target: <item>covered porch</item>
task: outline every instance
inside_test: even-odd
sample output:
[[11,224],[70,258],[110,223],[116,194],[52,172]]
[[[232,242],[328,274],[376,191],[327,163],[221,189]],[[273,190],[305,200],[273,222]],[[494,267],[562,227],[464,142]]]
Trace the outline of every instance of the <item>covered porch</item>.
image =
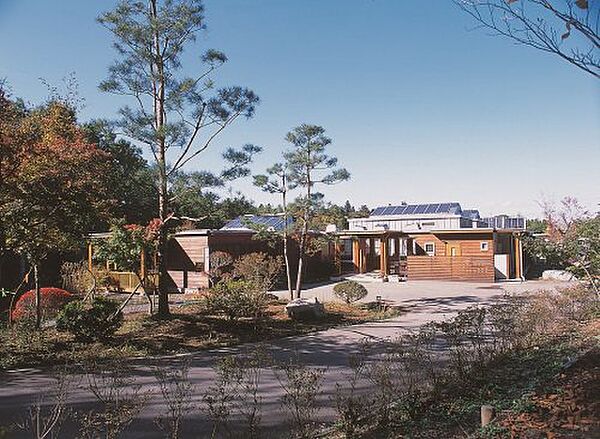
[[357,273],[355,274],[376,273],[385,280],[391,275],[397,275],[401,276],[405,274],[406,262],[407,236],[403,233],[398,231],[382,230],[365,231],[341,231],[337,233],[338,243],[336,250],[336,259],[338,260],[339,274]]

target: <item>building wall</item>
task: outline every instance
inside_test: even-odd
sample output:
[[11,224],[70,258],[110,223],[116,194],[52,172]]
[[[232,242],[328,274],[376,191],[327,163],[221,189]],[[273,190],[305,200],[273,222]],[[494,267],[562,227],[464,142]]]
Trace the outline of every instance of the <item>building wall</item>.
[[[450,234],[433,234],[429,233],[421,234],[409,234],[409,242],[408,247],[409,251],[409,255],[422,256],[426,255],[425,248],[425,244],[431,242],[435,243],[435,256],[450,256],[450,248],[454,247],[459,249],[458,255],[467,256],[488,256],[493,260],[494,247],[493,234],[489,231],[488,233]],[[481,248],[482,242],[487,244],[487,250],[482,252]],[[412,244],[413,240],[416,244],[416,249]],[[415,248],[417,252],[412,252]]]
[[493,259],[485,256],[408,256],[407,263],[408,281],[413,280],[445,280],[470,281],[493,282],[495,278]]
[[422,216],[405,218],[397,217],[376,217],[353,219],[349,219],[349,230],[375,230],[383,228],[384,225],[390,230],[409,232],[414,232],[447,229],[453,230],[461,227],[461,217],[453,215],[449,216],[429,215],[431,216],[423,215]]
[[167,263],[167,270],[172,282],[172,290],[208,288],[209,284],[209,277],[205,270],[208,264],[206,257],[208,253],[208,236],[189,235],[172,238],[169,242],[166,259]]
[[[180,291],[184,289],[200,289],[209,287],[209,278],[208,274],[210,254],[219,251],[227,252],[235,259],[246,254],[257,252],[267,253],[272,256],[282,256],[282,245],[271,246],[265,241],[257,240],[252,238],[252,233],[216,233],[209,235],[200,235],[176,236],[170,240],[166,258],[168,272],[171,281],[170,290],[175,291]],[[308,282],[328,278],[332,274],[333,258],[326,246],[323,251],[306,257],[305,262],[304,280]],[[292,277],[294,280],[298,265],[298,248],[295,241],[289,240],[289,258]],[[282,270],[282,280],[284,275],[284,270]]]
[[[407,259],[408,279],[432,279],[476,281],[492,282],[495,280],[493,234],[489,233],[465,234],[417,234],[409,235],[409,255]],[[435,253],[431,256],[425,252],[426,243],[435,243]],[[457,248],[455,257],[450,255],[452,247]],[[481,251],[481,242],[487,244],[487,250]]]

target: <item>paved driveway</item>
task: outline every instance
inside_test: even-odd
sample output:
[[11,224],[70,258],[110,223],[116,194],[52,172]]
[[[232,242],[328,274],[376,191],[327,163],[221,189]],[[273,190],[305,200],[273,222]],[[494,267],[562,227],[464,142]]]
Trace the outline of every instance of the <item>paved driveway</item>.
[[[487,304],[507,293],[517,293],[529,290],[552,289],[561,284],[541,282],[493,284],[482,284],[447,282],[412,281],[408,283],[367,283],[370,301],[379,295],[404,307],[407,312],[396,318],[385,321],[331,329],[305,336],[291,337],[274,342],[266,347],[278,360],[298,356],[305,364],[327,368],[320,403],[322,407],[318,416],[319,421],[327,422],[334,419],[332,396],[337,382],[344,383],[348,370],[348,355],[359,351],[365,337],[374,341],[381,341],[412,330],[429,321],[449,318],[459,310],[474,304]],[[13,371],[0,375],[0,425],[7,425],[25,414],[28,406],[52,385],[52,375],[46,371],[34,370]],[[141,415],[130,427],[125,437],[138,438],[161,437],[153,422],[157,415],[164,413],[155,379],[151,371],[151,365],[159,363],[165,366],[174,363],[172,359],[144,359],[133,362],[134,367],[133,374],[138,384],[153,395],[150,402]],[[256,349],[256,345],[249,344],[233,348],[205,351],[191,355],[190,377],[196,389],[196,400],[200,406],[201,396],[214,379],[213,365],[216,359],[226,354],[239,354]],[[285,417],[280,408],[280,399],[283,394],[277,379],[269,369],[262,376],[263,424],[272,437],[281,437],[281,432],[285,427]],[[185,425],[185,437],[207,437],[210,431],[204,412],[199,409]],[[77,407],[91,404],[93,399],[83,382],[71,395],[71,400]],[[307,297],[316,297],[324,301],[331,298],[332,285],[309,288],[305,293]],[[24,434],[20,437],[31,437]]]

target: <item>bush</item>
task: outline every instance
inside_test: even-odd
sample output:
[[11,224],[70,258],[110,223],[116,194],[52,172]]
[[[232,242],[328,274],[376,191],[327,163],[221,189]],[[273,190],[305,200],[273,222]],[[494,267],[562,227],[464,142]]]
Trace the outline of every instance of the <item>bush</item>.
[[116,330],[120,327],[123,320],[123,316],[122,311],[115,315],[119,307],[119,303],[113,300],[102,297],[95,297],[91,305],[87,305],[82,301],[72,302],[65,306],[57,318],[57,329],[69,332],[75,336],[76,340],[86,342],[105,339],[114,334]]
[[[56,317],[59,312],[67,303],[73,299],[73,295],[63,289],[50,287],[40,288],[41,302],[41,308],[42,320],[48,320]],[[35,297],[35,290],[30,290],[19,297],[12,312],[12,319],[15,321],[34,320],[36,316]]]
[[220,282],[214,287],[209,292],[204,298],[204,304],[205,308],[208,313],[221,314],[226,316],[231,320],[236,320],[243,317],[259,318],[264,312],[268,303],[268,298],[264,291],[251,282],[240,280],[234,280],[228,279]]
[[91,271],[88,269],[86,261],[81,261],[77,262],[66,262],[62,264],[61,269],[62,287],[69,292],[76,294],[84,295],[90,292],[94,285],[94,277]]
[[209,260],[210,266],[209,273],[209,277],[211,281],[211,285],[216,285],[220,281],[228,277],[229,271],[233,262],[233,257],[229,253],[222,251],[215,251],[210,254]]
[[358,282],[354,281],[345,281],[335,285],[333,289],[334,294],[338,297],[343,300],[348,304],[355,302],[367,296],[368,292],[366,288]]
[[282,257],[271,257],[264,253],[251,253],[242,256],[235,261],[233,265],[233,276],[253,283],[265,292],[271,290],[282,270]]

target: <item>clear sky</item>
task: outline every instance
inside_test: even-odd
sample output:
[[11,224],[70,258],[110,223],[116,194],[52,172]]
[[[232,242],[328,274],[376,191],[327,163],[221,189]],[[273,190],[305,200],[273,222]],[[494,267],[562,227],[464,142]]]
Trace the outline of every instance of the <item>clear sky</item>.
[[[263,146],[265,151],[253,167],[259,172],[279,158],[285,132],[303,122],[323,125],[334,142],[330,150],[352,174],[351,181],[324,190],[329,200],[371,206],[409,202],[459,201],[464,208],[479,208],[485,214],[501,213],[539,215],[538,200],[573,195],[594,211],[600,202],[600,82],[557,58],[472,29],[474,24],[448,0],[425,2],[418,0],[207,0],[207,29],[189,59],[208,47],[224,51],[230,59],[217,78],[219,85],[244,85],[253,89],[262,100],[254,119],[238,124],[187,169],[218,169],[219,153],[226,147],[250,142]],[[81,121],[99,117],[114,118],[123,100],[99,92],[97,86],[114,56],[110,35],[94,21],[96,16],[116,3],[112,0],[94,1],[70,0],[0,0],[0,78],[6,77],[14,94],[36,104],[48,94],[39,77],[57,86],[68,73],[75,71],[85,103]],[[278,201],[258,192],[246,180],[235,187],[259,202]]]

